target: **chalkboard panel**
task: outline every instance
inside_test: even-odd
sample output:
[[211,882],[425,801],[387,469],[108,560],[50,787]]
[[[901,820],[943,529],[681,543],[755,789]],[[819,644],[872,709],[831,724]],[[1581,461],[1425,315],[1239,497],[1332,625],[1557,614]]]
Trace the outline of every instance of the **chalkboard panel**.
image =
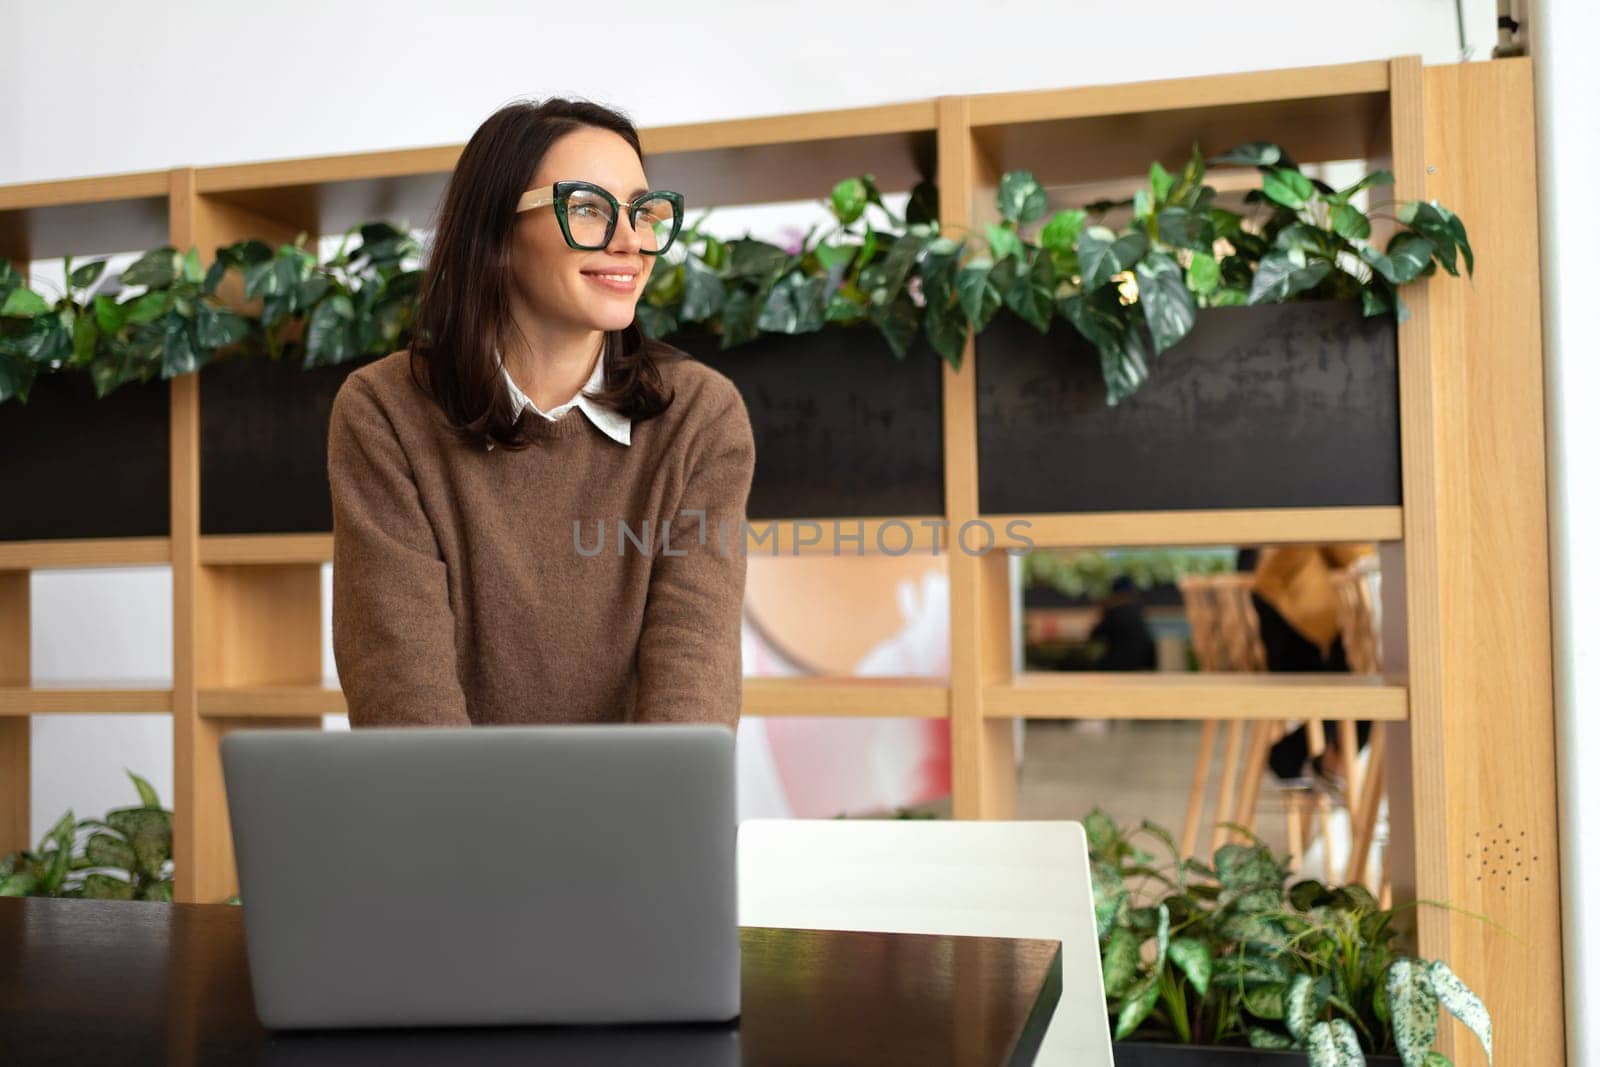
[[166,536],[170,526],[169,413],[169,382],[130,383],[99,400],[88,373],[46,373],[35,380],[26,404],[13,399],[0,404],[0,496],[0,541]]
[[332,531],[332,515],[326,460],[327,433],[333,400],[344,379],[371,360],[306,370],[298,360],[235,358],[214,363],[200,372],[200,477],[201,533],[206,534],[246,534]]
[[1396,330],[1392,315],[1364,318],[1355,301],[1317,301],[1201,310],[1192,333],[1156,360],[1150,380],[1131,398],[1108,408],[1096,349],[1059,318],[1047,336],[1005,310],[976,340],[980,509],[988,514],[1397,505],[1401,500]]
[[904,360],[897,360],[877,329],[865,327],[835,327],[800,335],[768,335],[723,352],[716,336],[681,334],[664,340],[728,376],[740,389],[750,415],[756,448],[754,480],[747,510],[751,520],[944,514],[941,363],[920,333]]

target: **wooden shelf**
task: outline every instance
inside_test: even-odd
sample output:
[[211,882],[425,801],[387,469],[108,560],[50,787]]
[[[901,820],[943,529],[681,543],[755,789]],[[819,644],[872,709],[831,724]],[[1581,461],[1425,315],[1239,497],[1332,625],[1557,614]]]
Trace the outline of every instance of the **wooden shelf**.
[[949,692],[946,680],[941,678],[897,677],[893,678],[789,676],[785,677],[745,677],[742,714],[758,716],[833,717],[902,717],[943,718],[948,715]]
[[1025,519],[1030,525],[1020,530],[1039,548],[1238,545],[1313,542],[1356,542],[1400,540],[1402,533],[1402,509],[1398,507],[1368,507],[1360,508],[1287,508],[1217,511],[1181,511],[995,515],[982,516],[996,532],[997,546],[1014,543],[1004,535],[1009,522]]
[[[830,717],[912,717],[943,718],[948,712],[948,690],[942,678],[823,678],[804,676],[800,677],[753,677],[744,679],[744,714],[765,716]],[[205,688],[198,691],[199,714],[208,718],[299,718],[323,714],[345,714],[347,710],[342,692],[336,686],[248,686]]]
[[[944,522],[940,516],[759,520],[750,520],[747,550],[751,555],[780,556],[839,553],[875,552],[880,538],[892,550],[931,551],[949,544],[945,527],[923,525],[927,522]],[[301,534],[209,535],[200,537],[199,560],[204,565],[254,565],[324,563],[332,560],[332,533]],[[803,533],[808,542],[797,549],[796,543]],[[853,539],[859,528],[861,548]],[[820,532],[820,539],[814,544],[808,540]],[[903,523],[909,530],[891,524]]]
[[168,242],[170,171],[148,171],[64,180],[0,186],[0,256],[25,261],[146,250]]
[[0,686],[0,716],[24,716],[38,714],[91,713],[171,713],[173,690],[143,687],[37,685],[33,686]]
[[[1174,168],[1182,165],[1196,140],[1207,156],[1249,141],[1266,140],[1285,145],[1300,163],[1382,157],[1389,153],[1388,62],[1370,62],[1048,90],[983,94],[969,98],[974,143],[994,176],[1024,166],[1048,186],[1144,175],[1155,158]],[[1094,152],[1081,151],[1083,144],[1094,144]]]
[[199,561],[203,564],[221,565],[244,564],[292,564],[329,562],[332,558],[332,533],[306,533],[302,534],[208,535],[199,537]]
[[338,686],[308,685],[260,685],[202,688],[197,691],[197,704],[200,715],[205,718],[302,718],[325,714],[346,714],[345,698]]
[[171,559],[170,539],[164,537],[103,539],[14,541],[0,543],[0,570],[16,570],[153,565],[169,563]]
[[1328,720],[1355,719],[1399,721],[1407,718],[1407,688],[1378,677],[1331,674],[1259,674],[1030,672],[985,689],[983,713],[987,718],[1244,719],[1296,719],[1313,715]]

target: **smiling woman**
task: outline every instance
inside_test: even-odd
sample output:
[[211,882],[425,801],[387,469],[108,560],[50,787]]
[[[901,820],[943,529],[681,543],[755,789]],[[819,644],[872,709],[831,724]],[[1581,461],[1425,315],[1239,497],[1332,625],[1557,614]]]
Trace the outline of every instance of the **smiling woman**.
[[[467,143],[445,192],[419,302],[415,342],[351,375],[334,403],[329,430],[329,475],[334,514],[333,650],[353,725],[678,720],[736,723],[741,694],[740,620],[746,569],[743,525],[753,471],[754,447],[745,404],[729,379],[668,345],[644,338],[634,315],[656,256],[671,246],[682,220],[682,195],[647,183],[637,133],[625,117],[597,104],[559,99],[510,105],[488,118]],[[580,551],[599,529],[607,551]]]

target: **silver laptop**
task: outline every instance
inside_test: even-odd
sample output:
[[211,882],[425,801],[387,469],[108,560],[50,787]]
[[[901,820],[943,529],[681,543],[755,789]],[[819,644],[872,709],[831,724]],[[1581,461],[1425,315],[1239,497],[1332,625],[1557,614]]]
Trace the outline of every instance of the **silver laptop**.
[[238,731],[220,746],[240,883],[248,960],[258,1016],[273,1029],[543,1023],[724,1022],[740,1014],[740,959],[736,898],[736,821],[732,731],[713,725],[598,725]]

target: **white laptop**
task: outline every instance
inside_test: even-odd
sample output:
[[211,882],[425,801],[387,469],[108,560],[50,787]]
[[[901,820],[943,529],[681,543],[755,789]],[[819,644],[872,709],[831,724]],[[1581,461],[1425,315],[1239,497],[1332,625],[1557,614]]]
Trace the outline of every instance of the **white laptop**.
[[221,752],[240,883],[248,959],[258,1016],[273,1029],[554,1023],[725,1022],[740,1014],[740,953],[736,903],[734,733],[717,725],[629,725],[235,731],[222,740]]

